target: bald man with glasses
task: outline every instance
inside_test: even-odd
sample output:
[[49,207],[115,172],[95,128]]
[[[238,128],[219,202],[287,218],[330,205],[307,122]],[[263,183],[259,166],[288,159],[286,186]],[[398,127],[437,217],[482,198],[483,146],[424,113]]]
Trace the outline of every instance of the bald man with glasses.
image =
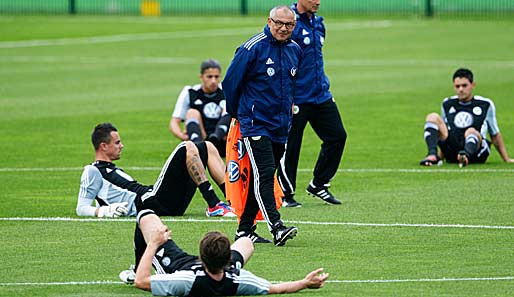
[[296,80],[302,57],[301,48],[290,39],[296,23],[294,10],[287,6],[278,6],[272,9],[263,32],[255,35],[237,49],[222,84],[227,104],[227,112],[239,121],[244,148],[241,152],[249,156],[252,172],[248,197],[235,238],[248,237],[258,243],[270,243],[271,241],[256,234],[254,223],[257,214],[260,209],[270,231],[273,235],[273,241],[276,246],[282,246],[298,232],[296,226],[286,227],[281,220],[280,214],[277,210],[274,194],[274,178],[279,161],[284,152],[292,117],[293,98]]

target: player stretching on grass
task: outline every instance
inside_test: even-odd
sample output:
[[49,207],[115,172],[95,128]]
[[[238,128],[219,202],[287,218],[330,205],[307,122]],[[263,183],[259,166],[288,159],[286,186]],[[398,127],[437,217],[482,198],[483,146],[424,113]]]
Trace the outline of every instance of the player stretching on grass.
[[[157,180],[153,186],[142,185],[135,180],[112,162],[120,158],[123,145],[116,128],[111,123],[104,123],[96,126],[91,137],[95,152],[95,162],[84,167],[82,175],[76,210],[78,216],[117,217],[125,215],[130,216],[135,216],[138,209],[151,208],[161,215],[172,216],[179,216],[184,214],[198,186],[208,205],[206,212],[207,216],[215,216],[234,215],[229,206],[219,200],[208,179],[205,172],[206,163],[212,177],[218,184],[220,188],[224,193],[224,164],[215,147],[210,143],[203,142],[198,144],[187,141],[180,143],[167,159]],[[91,205],[96,199],[96,207]]]
[[[514,160],[509,158],[497,123],[495,105],[491,99],[472,95],[475,85],[473,74],[470,70],[461,68],[456,71],[453,76],[453,86],[457,95],[443,100],[441,112],[441,116],[436,113],[427,114],[424,130],[424,137],[428,150],[426,158],[420,161],[420,165],[427,166],[437,165],[444,158],[450,163],[458,163],[461,167],[466,166],[470,163],[485,163],[490,153],[490,143],[486,138],[486,131],[490,134],[492,142],[505,162],[512,163]],[[441,151],[438,155],[437,149],[438,145]]]
[[[287,293],[293,293],[307,288],[314,289],[321,288],[324,284],[329,275],[320,268],[309,273],[304,279],[285,283],[273,284],[266,280],[257,276],[242,268],[253,254],[254,248],[253,243],[249,237],[242,237],[238,239],[231,245],[227,236],[219,232],[208,232],[200,242],[199,252],[200,256],[192,256],[180,249],[170,237],[170,231],[151,210],[143,210],[138,214],[136,230],[134,240],[136,255],[139,259],[135,279],[135,287],[145,290],[151,291],[153,295],[166,296],[218,296],[257,295]],[[152,264],[157,274],[152,276]]]

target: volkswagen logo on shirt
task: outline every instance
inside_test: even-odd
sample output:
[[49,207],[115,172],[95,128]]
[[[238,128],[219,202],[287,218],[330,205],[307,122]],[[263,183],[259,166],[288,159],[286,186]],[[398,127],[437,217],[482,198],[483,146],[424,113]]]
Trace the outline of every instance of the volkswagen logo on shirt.
[[272,67],[268,67],[270,68],[267,68],[267,73],[269,77],[274,76],[275,72],[275,71]]
[[244,156],[246,152],[246,150],[243,142],[242,139],[238,139],[237,143],[238,159],[239,160],[241,160]]
[[220,117],[222,111],[220,106],[215,103],[211,102],[209,102],[204,106],[203,111],[205,117],[212,119],[216,119]]
[[473,121],[473,117],[470,113],[461,111],[462,112],[457,113],[454,119],[454,123],[457,128],[466,128],[472,125]]
[[240,176],[239,171],[239,165],[238,163],[234,161],[231,161],[228,163],[227,170],[229,177],[229,183],[230,181],[232,183],[238,181]]

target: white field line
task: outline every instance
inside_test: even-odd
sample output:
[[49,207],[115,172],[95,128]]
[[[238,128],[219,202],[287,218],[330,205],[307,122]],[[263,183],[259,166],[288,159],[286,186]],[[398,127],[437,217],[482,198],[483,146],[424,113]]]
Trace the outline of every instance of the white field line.
[[[138,56],[118,58],[119,57],[101,57],[65,56],[41,56],[37,55],[33,56],[12,56],[0,56],[0,62],[7,63],[51,63],[84,64],[104,64],[108,63],[119,64],[135,63],[140,64],[194,64],[198,61],[190,58],[168,57],[152,57]],[[420,67],[418,66],[432,67],[451,66],[456,64],[469,65],[480,65],[485,67],[506,68],[514,68],[514,60],[470,60],[462,61],[448,60],[416,59],[389,59],[385,60],[381,59],[376,60],[370,59],[366,60],[354,59],[327,59],[325,64],[329,66],[342,67],[354,66],[357,67],[365,66],[386,67]]]
[[[302,225],[322,225],[343,226],[366,227],[394,227],[421,228],[449,228],[472,229],[496,229],[500,230],[504,229],[509,230],[514,230],[514,226],[475,225],[455,224],[433,224],[423,223],[419,224],[399,223],[370,223],[348,222],[324,222],[308,221],[284,220],[286,223]],[[0,217],[0,221],[54,221],[77,222],[135,222],[135,218],[81,218],[59,217],[36,217],[32,218],[28,217]],[[161,220],[168,222],[180,222],[213,223],[233,223],[237,222],[236,218],[232,219],[204,219],[182,218],[175,218],[165,217]]]
[[[508,276],[504,277],[487,277],[465,278],[445,278],[431,279],[427,278],[415,279],[394,279],[388,280],[384,279],[370,280],[327,280],[326,283],[395,283],[418,282],[449,282],[472,281],[510,281],[514,280],[514,276]],[[124,283],[120,281],[77,281],[73,282],[28,282],[6,283],[0,283],[0,286],[55,286],[78,285],[119,285]],[[285,281],[270,281],[273,283],[282,283]]]
[[56,286],[77,285],[105,285],[120,284],[124,284],[123,282],[119,281],[78,281],[72,282],[74,281],[70,282],[28,282],[6,283],[0,283],[0,287],[3,286]]
[[[0,42],[0,48],[21,48],[32,47],[74,45],[125,42],[155,40],[195,38],[198,39],[202,38],[228,36],[249,35],[258,33],[262,29],[259,27],[248,27],[246,28],[239,28],[236,30],[221,29],[205,30],[197,30],[174,32],[158,32],[142,33],[124,34],[101,36],[97,36],[70,38],[45,39],[37,40],[5,41]],[[392,21],[376,21],[372,22],[352,22],[337,24],[333,26],[332,31],[359,29],[364,28],[383,28],[392,26]]]
[[507,276],[505,277],[488,277],[466,278],[447,278],[431,279],[427,278],[417,279],[394,279],[388,280],[384,279],[374,280],[328,280],[325,282],[332,283],[393,283],[416,282],[447,282],[470,281],[506,281],[504,280],[510,281],[514,280],[514,276]]
[[148,64],[194,64],[198,62],[192,58],[166,57],[153,57],[137,56],[120,58],[116,57],[102,57],[68,56],[37,56],[0,56],[0,62],[9,63],[55,63],[78,64],[104,64],[108,63],[119,64],[123,63],[125,64],[129,63]]
[[[338,172],[345,173],[431,173],[466,173],[514,173],[514,168],[495,169],[493,168],[477,168],[473,169],[469,167],[467,168],[461,168],[449,169],[436,167],[434,168],[422,168],[418,169],[402,168],[366,168],[344,169],[338,169]],[[0,172],[41,172],[82,171],[83,167],[28,167],[12,167],[10,168],[6,167],[4,168],[0,168]],[[128,166],[123,169],[134,171],[160,171],[162,167],[150,167]],[[304,168],[299,168],[297,172],[312,172],[314,169]]]

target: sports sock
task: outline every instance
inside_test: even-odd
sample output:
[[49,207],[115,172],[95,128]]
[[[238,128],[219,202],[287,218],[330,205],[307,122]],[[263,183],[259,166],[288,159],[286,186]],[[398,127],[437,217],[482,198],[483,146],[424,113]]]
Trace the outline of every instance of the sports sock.
[[426,122],[425,124],[424,131],[424,137],[427,147],[428,151],[428,155],[437,155],[437,145],[439,137],[439,135],[438,126],[434,123],[430,122]]
[[204,199],[208,204],[210,208],[214,207],[220,201],[213,189],[209,181],[206,181],[201,184],[198,187]]
[[196,143],[198,143],[202,141],[201,132],[199,123],[195,120],[187,120],[186,123],[186,130],[188,134],[190,140]]
[[226,114],[222,116],[217,123],[216,126],[214,133],[220,140],[224,138],[228,131],[228,126],[229,128],[231,118],[229,114]]
[[464,149],[468,157],[471,156],[475,155],[479,148],[478,143],[479,140],[477,136],[473,134],[469,134],[465,139],[465,142]]
[[222,192],[224,197],[226,197],[225,185],[224,181],[223,183],[218,185],[219,188]]

